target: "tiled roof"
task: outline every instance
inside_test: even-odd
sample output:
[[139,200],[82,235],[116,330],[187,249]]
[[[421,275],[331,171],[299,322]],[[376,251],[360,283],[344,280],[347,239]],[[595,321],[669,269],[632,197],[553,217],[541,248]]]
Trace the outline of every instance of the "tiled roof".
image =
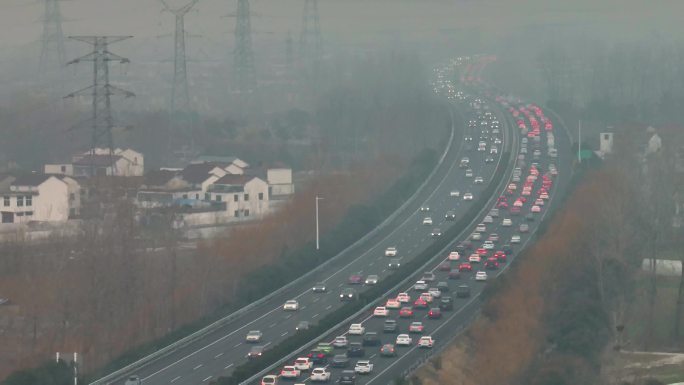
[[97,167],[104,167],[111,166],[115,162],[122,158],[120,155],[85,155],[74,160],[73,164],[79,166],[91,166],[91,164]]
[[38,186],[51,177],[53,175],[41,174],[29,174],[25,175],[21,175],[17,176],[15,180],[12,183],[13,186]]
[[219,167],[213,163],[200,163],[198,164],[191,164],[186,167],[182,170],[180,174],[183,179],[189,183],[194,184],[201,183],[208,179],[210,175],[209,172],[216,167]]
[[254,179],[254,176],[243,175],[239,175],[227,174],[216,181],[214,184],[219,185],[239,185],[243,186],[244,185],[251,180]]
[[145,179],[144,183],[148,186],[161,186],[167,183],[176,176],[179,174],[175,171],[165,170],[154,170],[145,174]]

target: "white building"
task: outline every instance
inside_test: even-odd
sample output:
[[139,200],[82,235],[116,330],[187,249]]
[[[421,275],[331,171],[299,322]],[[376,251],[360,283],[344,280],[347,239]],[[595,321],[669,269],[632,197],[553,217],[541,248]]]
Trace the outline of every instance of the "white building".
[[94,169],[95,175],[104,176],[121,176],[125,177],[136,176],[142,176],[144,172],[144,156],[140,153],[131,149],[115,149],[113,154],[110,155],[109,149],[100,148],[96,148],[91,151],[73,156],[71,163],[60,163],[46,164],[43,171],[47,174],[83,177],[90,177]]
[[269,185],[263,180],[255,176],[241,175],[232,175],[228,174],[213,182],[209,187],[206,193],[206,198],[214,202],[224,202],[226,205],[226,209],[232,217],[246,219],[252,217],[260,217],[267,213],[270,207],[269,190]]
[[294,194],[294,186],[292,178],[292,168],[277,167],[275,168],[268,168],[266,173],[270,196],[273,197],[285,196]]
[[[73,179],[66,180],[53,175],[39,174],[22,176],[6,176],[0,184],[0,195],[2,199],[0,210],[2,223],[24,223],[32,221],[45,222],[67,221],[71,214],[76,214],[77,207],[72,211],[72,204],[76,199],[78,187],[78,183]],[[80,196],[78,200],[80,207]]]

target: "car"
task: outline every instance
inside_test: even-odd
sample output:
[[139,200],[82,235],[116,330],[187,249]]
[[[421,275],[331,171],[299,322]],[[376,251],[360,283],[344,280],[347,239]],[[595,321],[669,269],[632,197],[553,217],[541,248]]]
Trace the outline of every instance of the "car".
[[350,288],[344,288],[341,292],[339,297],[341,301],[351,301],[355,299],[356,297],[356,292],[354,289]]
[[491,241],[492,243],[497,242],[499,241],[499,237],[497,233],[491,233],[488,238],[488,241]]
[[394,258],[393,260],[392,258],[388,264],[388,268],[394,270],[399,269],[401,266],[401,260],[397,258]]
[[485,159],[485,163],[492,163],[494,162],[494,158],[490,156],[487,156]]
[[495,145],[491,146],[490,150],[490,154],[498,154],[498,150],[497,146],[493,146]]
[[432,294],[429,292],[423,292],[425,293],[421,293],[418,299],[424,300],[425,302],[430,303],[432,302],[434,298]]
[[541,198],[538,198],[534,201],[534,205],[543,206],[545,201]]
[[425,217],[422,222],[423,225],[432,225],[433,223],[433,222],[431,217]]
[[348,280],[348,284],[353,285],[359,285],[363,283],[364,281],[363,277],[362,275],[357,273],[358,274],[353,274],[349,276]]
[[379,279],[378,275],[368,275],[365,281],[365,284],[368,285],[376,285]]
[[489,215],[488,215],[484,217],[483,222],[484,224],[493,223],[493,217]]
[[395,247],[387,247],[385,251],[385,256],[388,257],[395,257],[397,254],[397,248]]
[[500,250],[498,251],[496,251],[493,255],[493,257],[498,258],[496,259],[500,262],[506,262],[507,258],[506,254],[504,251]]
[[519,215],[521,211],[520,207],[511,207],[509,211],[511,215]]
[[473,240],[477,241],[482,239],[482,234],[478,232],[475,232],[471,234],[470,239]]
[[499,265],[498,258],[494,257],[489,257],[491,258],[488,258],[484,265],[485,269],[490,270],[494,270],[498,269]]
[[350,343],[347,349],[347,354],[346,352],[347,357],[363,357],[365,354],[365,350],[363,347],[362,343],[355,342],[351,342],[353,343]]
[[460,197],[460,191],[458,190],[453,190],[451,191],[450,191],[449,195],[452,197]]
[[383,325],[383,332],[386,333],[395,333],[397,330],[397,321],[395,320],[389,319],[385,321]]
[[295,329],[298,331],[308,330],[310,326],[310,323],[307,321],[300,321],[297,325]]
[[446,212],[445,217],[446,220],[450,220],[451,221],[456,219],[456,213],[454,211],[450,210]]
[[388,309],[398,309],[401,307],[401,303],[395,298],[391,298],[387,300],[385,306]]
[[469,286],[464,284],[465,285],[459,285],[456,290],[456,296],[459,298],[465,298],[470,297],[470,290]]
[[438,266],[438,270],[441,271],[448,271],[451,269],[451,265],[449,261],[447,261],[440,263]]
[[254,359],[258,358],[262,356],[265,349],[265,346],[253,346],[248,353],[247,356],[248,359]]
[[460,272],[468,271],[468,272],[472,271],[472,265],[469,263],[461,263],[458,268]]
[[525,217],[526,220],[529,221],[534,221],[535,219],[534,214],[530,213],[528,213]]
[[507,227],[513,226],[512,225],[512,220],[509,218],[504,218],[502,221],[502,226]]
[[416,322],[412,322],[409,326],[409,333],[422,333],[424,329],[423,323],[418,321]]
[[441,298],[439,304],[439,308],[445,311],[452,310],[453,310],[453,299],[450,297],[446,296]]
[[330,362],[330,366],[333,367],[342,368],[347,367],[349,363],[349,359],[346,354],[338,354],[334,356]]
[[307,357],[311,359],[315,366],[316,365],[327,365],[328,363],[328,355],[321,351],[319,351],[315,349],[313,349],[308,355],[307,353]]
[[428,303],[425,298],[421,298],[423,297],[416,299],[413,304],[413,307],[419,309],[426,308],[428,307]]
[[354,371],[359,374],[367,374],[373,371],[373,365],[370,361],[366,360],[358,360],[354,368]]
[[477,253],[474,253],[469,256],[468,261],[471,263],[480,263],[481,261],[481,255]]
[[413,316],[413,311],[411,307],[402,307],[399,312],[399,316],[402,318],[409,318]]
[[444,281],[441,281],[437,283],[437,287],[436,288],[440,293],[447,292],[449,291],[449,287],[448,283]]
[[483,177],[479,176],[478,176],[474,178],[474,184],[483,184],[484,182],[484,181]]
[[[469,240],[464,240],[455,248],[458,250],[459,250],[462,248],[463,251],[470,250],[473,248],[473,243]],[[462,251],[458,251],[460,252]]]
[[[430,294],[433,300],[436,298],[440,298],[441,296],[441,290],[440,290],[436,287],[432,287],[430,288],[429,288],[427,293]],[[429,302],[431,302],[430,300]]]
[[491,216],[493,218],[498,218],[499,216],[499,210],[497,208],[493,208],[489,211],[488,216]]
[[491,240],[487,240],[483,243],[483,247],[485,250],[489,250],[494,249],[495,245],[494,244]]
[[475,231],[478,232],[483,233],[481,232],[486,232],[486,225],[483,223],[481,223],[477,225]]
[[541,198],[547,200],[549,199],[549,196],[547,192],[543,192],[539,194],[539,198]]
[[308,371],[312,369],[313,368],[313,364],[311,360],[307,357],[298,357],[294,362],[294,367],[299,370],[302,371]]
[[395,345],[400,346],[410,346],[412,343],[412,338],[407,334],[399,334],[396,339]]
[[442,233],[440,229],[438,228],[434,228],[431,233],[430,235],[433,237],[438,237],[442,235]]
[[463,157],[460,162],[459,167],[462,168],[466,168],[468,165],[470,161],[468,157]]
[[295,366],[284,366],[280,373],[280,377],[285,378],[291,379],[295,379],[299,377],[301,373]]
[[392,357],[396,356],[396,351],[394,345],[395,344],[384,344],[380,350],[380,352],[381,356],[386,357]]
[[460,279],[461,277],[461,273],[459,269],[457,268],[452,268],[448,274],[448,279]]
[[428,212],[430,211],[430,207],[428,206],[421,206],[420,209],[421,212]]
[[382,306],[379,306],[374,309],[373,315],[377,317],[384,317],[388,316],[389,312],[389,311],[386,307]]
[[245,338],[245,341],[249,343],[253,343],[258,342],[262,339],[263,333],[258,330],[253,330],[248,332]]
[[283,306],[283,310],[288,311],[297,311],[299,308],[299,304],[297,300],[287,300]]
[[471,169],[466,169],[465,173],[465,177],[469,177],[467,178],[473,177],[473,170]]
[[540,213],[541,211],[541,207],[537,205],[535,205],[531,207],[530,211],[533,213]]
[[325,293],[327,290],[327,288],[325,284],[320,282],[318,283],[317,283],[312,287],[312,291],[315,293]]
[[486,281],[487,279],[487,273],[484,271],[478,271],[475,276],[475,280],[478,281]]
[[396,298],[398,302],[403,303],[408,303],[412,300],[411,299],[408,293],[402,292],[403,293],[399,293]]
[[521,242],[521,236],[516,234],[511,237],[511,243],[513,244],[517,244]]
[[331,376],[331,372],[329,372],[326,368],[322,367],[317,367],[319,368],[314,368],[311,373],[310,380],[313,382],[326,382],[330,381]]
[[348,340],[346,336],[337,336],[333,341],[331,344],[336,348],[346,348],[348,345]]
[[529,225],[525,223],[521,223],[519,227],[519,231],[522,233],[526,233],[529,232]]
[[463,200],[465,200],[472,201],[473,199],[473,194],[471,193],[465,193],[463,196]]
[[428,284],[423,280],[419,280],[413,285],[413,289],[417,291],[422,291],[427,289],[428,288]]
[[[131,375],[133,376],[129,376],[124,385],[141,385],[142,382],[139,376],[135,375]],[[275,384],[275,382],[273,382],[269,384]],[[263,383],[263,378],[262,380],[262,385]]]
[[428,313],[428,318],[433,319],[437,319],[441,318],[442,315],[441,310],[440,308],[431,308]]
[[419,339],[418,344],[418,346],[421,348],[432,348],[434,345],[434,341],[431,336],[423,336]]
[[[261,383],[260,385],[276,385],[277,383],[277,378],[279,378],[275,375],[267,375],[262,378]],[[137,385],[141,384],[139,382],[135,384],[129,384],[128,382],[124,385]]]
[[431,282],[435,281],[436,277],[434,273],[430,271],[427,271],[423,273],[421,280],[427,282]]
[[450,261],[457,261],[460,259],[460,255],[458,251],[454,251],[450,252],[447,258]]
[[363,335],[365,332],[365,328],[362,324],[356,323],[350,325],[348,332],[348,334],[353,335]]

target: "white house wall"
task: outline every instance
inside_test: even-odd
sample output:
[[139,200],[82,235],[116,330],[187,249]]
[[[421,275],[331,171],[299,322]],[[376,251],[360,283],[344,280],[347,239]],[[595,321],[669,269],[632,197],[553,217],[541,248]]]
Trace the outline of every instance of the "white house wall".
[[64,182],[56,178],[52,177],[43,182],[38,188],[38,195],[33,197],[34,214],[32,220],[39,221],[66,221],[69,216],[69,192],[68,185]]

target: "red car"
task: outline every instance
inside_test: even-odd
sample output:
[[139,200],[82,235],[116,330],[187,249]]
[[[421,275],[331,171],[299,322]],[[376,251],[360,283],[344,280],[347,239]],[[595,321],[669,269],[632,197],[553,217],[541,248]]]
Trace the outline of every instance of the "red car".
[[428,317],[431,319],[436,319],[441,318],[442,315],[441,310],[442,309],[436,308],[431,308],[428,313]]
[[481,256],[485,256],[487,254],[487,250],[483,248],[478,248],[477,250],[476,248],[476,253],[480,255]]
[[361,275],[357,274],[354,274],[349,277],[348,282],[350,284],[362,284],[363,282],[363,278]]
[[427,308],[428,306],[428,302],[421,298],[417,298],[413,305],[414,308]]
[[402,318],[409,318],[413,316],[413,310],[409,307],[402,307],[399,312],[399,316]]
[[500,201],[502,202],[498,202],[496,206],[498,208],[504,208],[504,209],[508,208],[508,204],[504,201]]
[[518,207],[511,207],[510,209],[510,213],[513,215],[517,215],[520,214],[520,208]]
[[498,258],[496,259],[500,262],[506,262],[507,258],[505,253],[503,251],[499,250],[500,251],[496,251],[493,255],[493,257]]
[[472,270],[472,265],[469,263],[464,263],[466,262],[459,264],[459,266],[458,268],[460,272],[468,271],[471,272]]

